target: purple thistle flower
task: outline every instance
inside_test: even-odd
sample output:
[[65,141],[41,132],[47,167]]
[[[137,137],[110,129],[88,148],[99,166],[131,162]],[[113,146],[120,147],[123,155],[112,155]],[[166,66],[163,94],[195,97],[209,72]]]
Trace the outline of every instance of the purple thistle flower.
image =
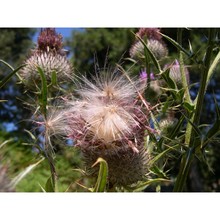
[[140,74],[140,79],[143,80],[147,80],[148,76],[145,70],[143,70]]
[[150,73],[150,78],[151,80],[155,80],[155,78],[154,73]]

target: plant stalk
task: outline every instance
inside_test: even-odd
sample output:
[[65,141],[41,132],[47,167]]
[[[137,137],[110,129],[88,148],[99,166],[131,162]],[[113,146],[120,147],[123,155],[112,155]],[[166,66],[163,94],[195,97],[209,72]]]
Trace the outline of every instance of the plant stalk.
[[[209,33],[208,44],[205,57],[202,68],[201,73],[202,76],[199,91],[197,97],[195,101],[195,110],[190,119],[195,126],[199,125],[201,113],[203,105],[204,96],[206,91],[208,80],[208,76],[212,55],[212,53],[214,45],[215,29],[209,29]],[[185,143],[187,144],[189,149],[184,154],[181,161],[180,168],[175,185],[173,191],[178,192],[179,192],[183,191],[188,175],[190,168],[191,165],[195,155],[195,148],[194,144],[196,139],[196,133],[188,121],[188,125],[186,131],[186,138]],[[182,35],[180,31],[179,32],[179,42],[181,45],[182,39]]]

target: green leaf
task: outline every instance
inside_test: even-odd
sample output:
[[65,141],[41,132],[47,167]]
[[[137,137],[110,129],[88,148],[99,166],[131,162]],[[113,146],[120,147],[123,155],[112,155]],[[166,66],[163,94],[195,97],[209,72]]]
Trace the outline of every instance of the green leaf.
[[139,191],[143,190],[147,187],[152,184],[166,182],[171,182],[170,180],[162,178],[157,178],[155,179],[151,179],[143,183],[142,183],[136,187],[135,186],[134,191]]
[[209,69],[208,74],[206,85],[206,87],[207,87],[212,76],[217,65],[219,64],[220,60],[220,51],[219,51],[211,65]]
[[185,101],[184,103],[183,101],[183,107],[190,113],[192,113],[193,112],[195,107],[194,104],[188,103],[190,102]]
[[54,182],[52,177],[53,176],[49,177],[46,183],[45,187],[45,191],[48,192],[55,192],[55,187]]
[[181,116],[177,123],[174,127],[172,131],[171,132],[170,139],[172,139],[176,137],[180,131],[180,129],[184,121],[184,118],[186,117],[182,116]]
[[40,102],[43,115],[44,113],[45,119],[46,117],[47,101],[47,96],[48,92],[47,85],[46,77],[43,71],[40,67],[37,67],[39,73],[41,78],[41,89]]
[[4,77],[2,81],[0,81],[0,88],[1,88],[11,79],[13,75],[19,71],[19,70],[25,66],[26,65],[23,65],[19,67],[12,71],[11,73]]
[[56,71],[52,71],[51,77],[51,81],[52,85],[57,85],[58,84],[57,81],[57,75]]
[[174,149],[170,147],[170,148],[167,149],[162,152],[156,156],[151,160],[150,159],[149,166],[151,166],[157,161],[164,156],[170,151]]
[[9,68],[13,71],[14,69],[10,64],[5,61],[1,59],[0,58],[0,62],[7,66]]
[[194,157],[194,148],[188,148],[188,149],[183,155],[181,160],[180,169],[178,173],[176,181],[174,187],[174,192],[182,192],[184,188],[186,180],[188,175],[189,169]]
[[0,143],[0,148],[1,148],[8,143],[12,141],[12,139],[11,139],[4,141],[1,145]]
[[192,57],[194,55],[192,54],[187,51],[177,42],[171,38],[166,35],[165,35],[161,33],[159,33],[171,43],[178,49],[183,52],[189,57]]
[[168,69],[161,74],[164,79],[168,85],[169,87],[170,88],[174,90],[177,90],[177,86],[175,82],[170,76],[169,74],[170,70]]
[[102,158],[98,158],[96,162],[94,163],[92,167],[96,166],[99,162],[100,164],[99,172],[96,184],[93,190],[93,192],[104,192],[106,187],[107,180],[108,174],[108,166],[107,162],[103,159]]
[[33,170],[36,166],[42,162],[45,158],[40,159],[38,162],[37,162],[33,164],[28,166],[25,170],[18,174],[11,182],[11,186],[14,188],[25,176]]

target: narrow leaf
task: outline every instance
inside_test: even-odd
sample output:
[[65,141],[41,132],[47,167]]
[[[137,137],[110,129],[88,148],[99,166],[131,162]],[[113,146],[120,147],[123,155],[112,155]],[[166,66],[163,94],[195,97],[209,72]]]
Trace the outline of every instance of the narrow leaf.
[[0,58],[0,62],[7,66],[9,68],[13,71],[14,69],[10,64],[5,61],[1,59]]
[[1,88],[11,79],[14,74],[18,72],[21,68],[25,66],[26,65],[23,65],[19,67],[12,71],[11,73],[4,77],[2,81],[0,81],[0,88]]
[[48,91],[47,88],[47,84],[46,77],[43,71],[40,67],[37,67],[38,71],[40,75],[42,84],[41,85],[41,95],[40,100],[41,104],[42,112],[46,118],[46,114],[47,100],[47,95]]
[[58,84],[57,81],[57,75],[56,71],[52,71],[51,77],[51,81],[52,85],[57,85]]
[[172,182],[170,180],[162,178],[158,178],[154,179],[151,179],[143,183],[136,187],[135,187],[134,191],[140,191],[152,184],[166,182]]
[[220,51],[219,51],[211,65],[209,69],[208,74],[206,86],[207,87],[212,76],[216,67],[220,61]]
[[52,176],[50,177],[49,177],[46,183],[45,187],[45,191],[48,192],[55,192],[55,186],[54,185]]
[[12,139],[11,139],[4,141],[1,145],[0,143],[0,148],[1,148],[8,143],[12,141]]
[[98,158],[96,162],[94,163],[92,167],[96,166],[99,162],[100,164],[99,172],[96,184],[94,188],[93,192],[104,192],[106,187],[108,172],[108,166],[107,162],[103,159],[102,158]]
[[33,164],[28,166],[25,170],[18,174],[11,182],[12,187],[14,188],[25,176],[29,173],[39,164],[45,159],[43,158],[37,162]]
[[181,51],[183,51],[188,57],[192,57],[192,54],[191,54],[187,51],[177,42],[171,38],[166,35],[165,35],[161,33],[159,33],[171,43],[178,49]]

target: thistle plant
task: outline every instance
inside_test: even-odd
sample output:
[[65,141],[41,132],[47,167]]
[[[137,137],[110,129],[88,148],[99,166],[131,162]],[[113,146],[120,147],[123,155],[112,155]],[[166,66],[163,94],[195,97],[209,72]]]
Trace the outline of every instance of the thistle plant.
[[[38,148],[41,159],[31,167],[38,166],[44,158],[48,162],[51,175],[43,191],[58,191],[57,184],[59,180],[55,160],[58,149],[66,148],[66,145],[79,151],[83,165],[78,169],[81,173],[81,179],[75,183],[87,190],[95,192],[112,191],[163,191],[164,187],[169,186],[174,191],[187,191],[186,183],[191,173],[191,168],[195,162],[208,166],[207,153],[210,145],[219,140],[220,116],[220,110],[214,94],[216,119],[211,125],[203,124],[201,120],[204,98],[210,81],[218,65],[220,58],[217,29],[209,29],[205,51],[195,52],[190,42],[188,47],[183,44],[182,29],[178,29],[177,39],[173,39],[163,33],[163,29],[155,28],[140,28],[134,35],[134,42],[130,46],[130,57],[126,59],[131,65],[125,66],[116,64],[114,69],[108,68],[97,68],[94,75],[90,74],[88,78],[85,74],[74,75],[72,66],[68,60],[62,44],[62,36],[56,33],[54,29],[49,28],[41,31],[38,40],[38,45],[30,54],[21,67],[12,70],[11,74],[0,82],[0,88],[5,85],[12,75],[17,74],[20,80],[24,85],[26,90],[36,102],[32,104],[33,113],[31,119],[36,132],[34,135],[29,131],[34,141],[33,146]],[[192,95],[192,89],[195,85],[192,80],[195,69],[202,74],[197,94]],[[172,45],[179,55],[174,58],[169,53],[167,45]],[[5,173],[5,169],[0,166],[0,189]],[[89,181],[83,181],[86,177]]]
[[140,91],[143,90],[140,80],[132,80],[124,73],[119,70],[111,72],[101,72],[94,78],[92,82],[83,77],[80,86],[76,90],[78,94],[78,99],[66,100],[66,106],[64,110],[61,110],[60,117],[66,118],[66,122],[62,119],[50,126],[53,128],[63,120],[64,125],[61,125],[66,136],[73,140],[75,146],[80,148],[87,168],[93,175],[97,174],[96,168],[92,168],[92,166],[100,156],[108,163],[108,171],[109,185],[125,186],[136,182],[143,179],[147,172],[149,157],[147,150],[144,146],[144,142],[145,132],[155,132],[149,127],[150,114],[151,108],[147,102],[142,102],[140,98]]

